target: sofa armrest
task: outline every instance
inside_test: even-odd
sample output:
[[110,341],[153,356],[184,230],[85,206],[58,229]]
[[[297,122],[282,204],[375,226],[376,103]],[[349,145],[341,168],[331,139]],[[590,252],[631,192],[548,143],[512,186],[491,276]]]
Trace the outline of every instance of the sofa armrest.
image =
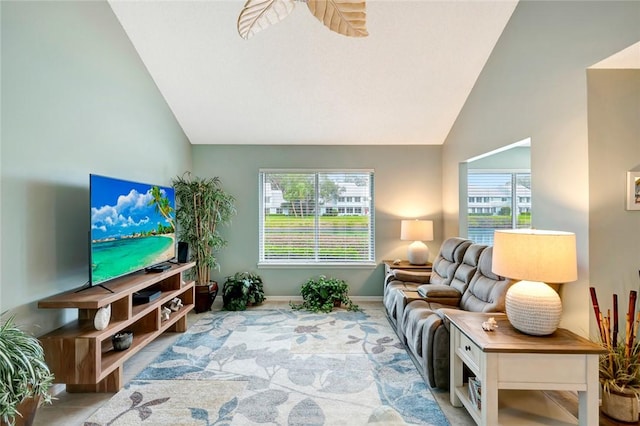
[[425,298],[432,298],[436,299],[442,297],[448,298],[455,297],[461,298],[461,293],[456,289],[450,286],[441,284],[430,284],[421,286],[417,289],[419,295]]
[[397,280],[405,282],[409,282],[420,283],[425,284],[430,282],[431,272],[424,272],[410,271],[404,270],[396,269],[391,272],[395,278]]
[[391,272],[390,272],[386,274],[384,281],[384,288],[386,288],[386,287],[391,281],[395,280],[395,277],[393,273]]
[[454,307],[458,307],[462,296],[462,294],[456,289],[447,285],[433,284],[426,284],[418,287],[417,294],[424,300],[428,302],[433,302],[442,305],[446,305]]

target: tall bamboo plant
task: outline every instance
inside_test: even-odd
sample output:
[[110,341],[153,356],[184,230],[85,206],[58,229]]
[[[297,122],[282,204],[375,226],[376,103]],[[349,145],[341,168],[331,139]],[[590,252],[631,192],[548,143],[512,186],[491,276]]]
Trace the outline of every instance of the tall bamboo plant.
[[[640,312],[636,312],[637,291],[630,291],[627,311],[623,330],[619,330],[618,317],[618,295],[613,293],[613,316],[609,308],[605,316],[600,309],[595,288],[590,286],[591,298],[599,334],[600,343],[607,352],[599,357],[599,379],[605,392],[631,392],[640,397],[640,341],[638,337],[640,322]],[[619,337],[619,331],[624,333]]]
[[225,246],[227,242],[220,234],[218,230],[219,226],[229,224],[232,216],[236,213],[235,198],[224,190],[219,177],[207,178],[192,177],[188,171],[183,176],[175,178],[172,183],[174,187],[177,201],[176,217],[178,224],[178,235],[180,240],[188,243],[192,260],[196,261],[196,285],[207,285],[211,282],[210,275],[212,269],[220,269],[216,256],[217,252]]

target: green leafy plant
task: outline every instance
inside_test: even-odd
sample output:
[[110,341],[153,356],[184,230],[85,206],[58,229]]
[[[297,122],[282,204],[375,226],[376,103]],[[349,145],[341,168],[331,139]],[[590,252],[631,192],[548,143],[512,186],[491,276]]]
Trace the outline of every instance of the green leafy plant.
[[248,304],[260,304],[265,300],[264,287],[262,279],[259,275],[248,272],[238,272],[232,276],[228,276],[224,284],[222,293],[223,297],[223,309],[231,311],[245,310]]
[[349,286],[345,280],[320,275],[319,277],[308,279],[301,287],[301,295],[304,301],[300,304],[290,303],[291,308],[297,310],[307,310],[313,312],[321,312],[326,313],[331,312],[333,308],[342,304],[350,311],[358,311],[359,307],[348,297]]
[[211,281],[211,269],[220,269],[215,254],[226,245],[226,240],[219,234],[218,225],[229,225],[232,216],[236,213],[235,198],[224,190],[219,177],[209,178],[201,178],[193,177],[187,172],[182,177],[174,178],[173,183],[177,202],[176,217],[179,226],[178,233],[180,241],[187,242],[191,253],[190,258],[196,262],[196,285],[208,285]]
[[13,425],[16,417],[24,414],[17,411],[18,405],[25,399],[31,398],[40,399],[46,403],[52,402],[48,391],[53,381],[53,376],[45,362],[43,349],[38,339],[26,333],[14,325],[13,316],[0,326],[0,418],[5,424]]

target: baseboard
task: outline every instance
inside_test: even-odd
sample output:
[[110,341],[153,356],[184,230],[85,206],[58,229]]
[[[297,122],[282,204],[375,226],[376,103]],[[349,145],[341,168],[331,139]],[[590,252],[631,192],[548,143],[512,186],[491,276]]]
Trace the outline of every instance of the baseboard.
[[[301,296],[297,295],[298,296],[272,296],[266,295],[267,301],[282,302],[294,301],[295,302],[300,302],[303,300]],[[350,296],[350,299],[356,302],[382,302],[382,296]]]
[[362,303],[369,302],[380,302],[380,304],[383,300],[383,296],[350,296],[350,299],[355,302],[358,303],[358,302]]
[[[266,300],[274,302],[287,302],[291,301],[295,303],[299,303],[303,300],[300,295],[292,296],[272,296],[266,295]],[[381,303],[383,299],[382,300],[382,296],[350,296],[350,299],[355,303]],[[221,309],[223,304],[221,295],[216,297],[216,298],[211,308],[217,309]]]

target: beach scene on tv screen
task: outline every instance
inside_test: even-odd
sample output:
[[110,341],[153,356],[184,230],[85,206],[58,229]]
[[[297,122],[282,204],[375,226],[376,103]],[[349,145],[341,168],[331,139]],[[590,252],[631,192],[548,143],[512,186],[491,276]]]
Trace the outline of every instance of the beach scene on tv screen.
[[138,183],[92,175],[91,180],[91,283],[96,284],[172,259],[175,255],[175,201],[173,188]]

